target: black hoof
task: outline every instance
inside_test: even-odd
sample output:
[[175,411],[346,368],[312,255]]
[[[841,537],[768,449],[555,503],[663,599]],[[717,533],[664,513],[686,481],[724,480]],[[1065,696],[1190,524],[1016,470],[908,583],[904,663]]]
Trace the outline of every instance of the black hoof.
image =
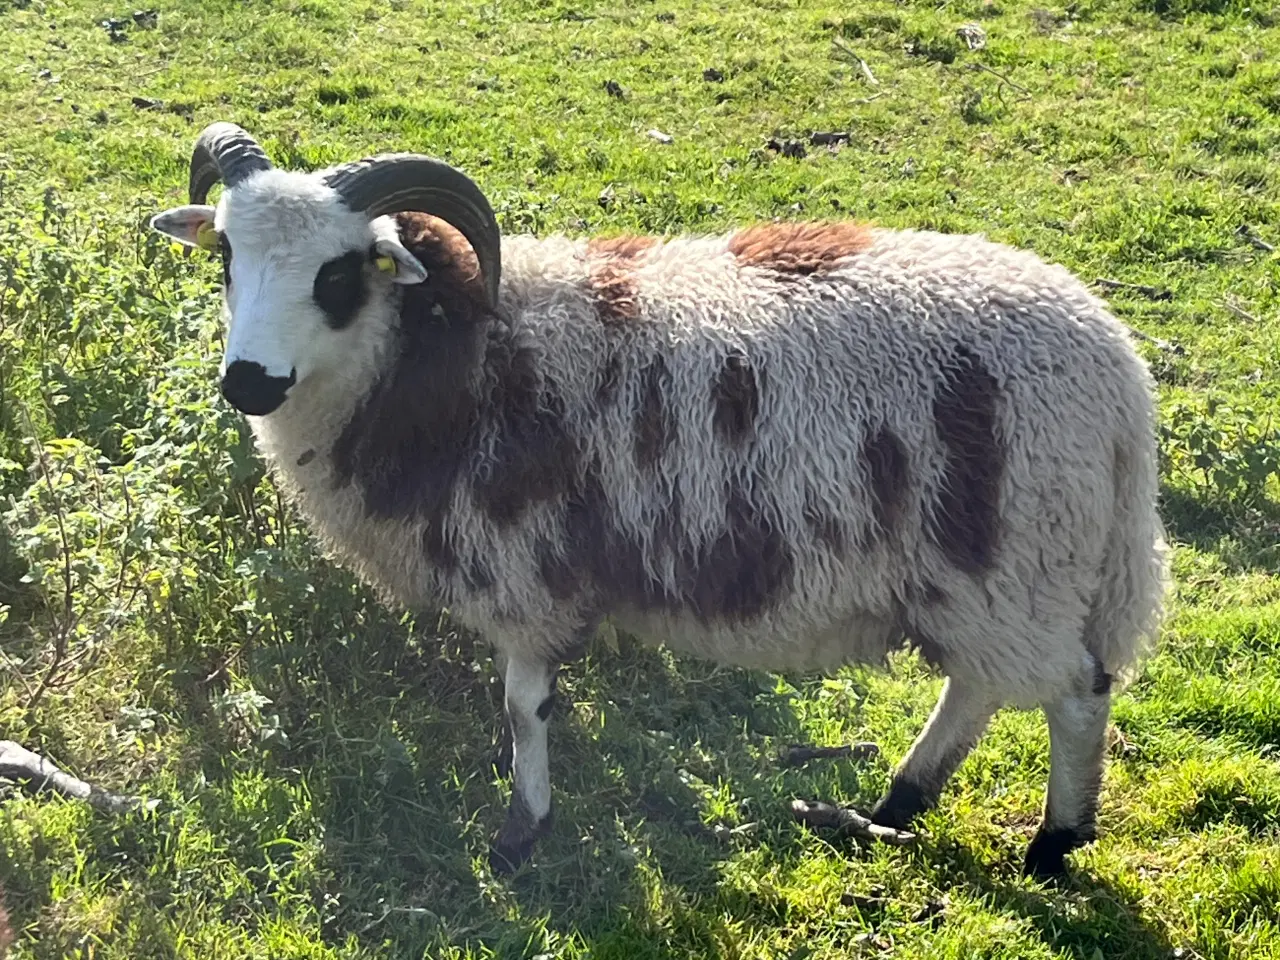
[[870,814],[870,820],[878,825],[902,831],[906,830],[916,818],[931,805],[920,787],[908,781],[893,780],[888,791],[877,803]]
[[490,868],[495,874],[504,875],[509,875],[514,873],[531,858],[535,842],[533,837],[512,843],[503,842],[500,835],[490,844],[489,858]]
[[1044,881],[1065,879],[1067,875],[1065,856],[1074,849],[1088,842],[1088,838],[1083,837],[1074,829],[1061,829],[1047,830],[1041,829],[1028,847],[1024,860],[1023,875]]
[[491,841],[489,858],[491,869],[498,874],[509,874],[514,872],[530,859],[537,841],[550,832],[552,815],[549,813],[536,822],[527,813],[522,802],[517,797],[513,804],[507,820]]

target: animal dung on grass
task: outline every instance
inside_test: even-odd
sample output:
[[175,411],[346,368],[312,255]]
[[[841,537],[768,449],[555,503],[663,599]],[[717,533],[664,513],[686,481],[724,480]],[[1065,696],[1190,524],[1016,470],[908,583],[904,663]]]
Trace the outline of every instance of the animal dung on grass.
[[[904,844],[1001,705],[1043,706],[1054,745],[1046,815],[1023,863],[1036,876],[1063,874],[1068,851],[1094,837],[1112,682],[1129,676],[1157,631],[1166,589],[1166,554],[1158,515],[1154,385],[1125,328],[1076,276],[1030,253],[976,237],[839,222],[760,222],[715,235],[503,236],[482,188],[462,171],[425,155],[388,153],[309,173],[278,169],[246,130],[220,122],[201,131],[191,157],[188,203],[155,215],[154,228],[220,259],[228,330],[221,394],[249,419],[260,452],[327,548],[393,604],[423,611],[440,607],[491,643],[504,684],[512,804],[490,847],[493,868],[509,871],[527,860],[550,823],[551,787],[547,738],[559,665],[578,656],[602,619],[648,642],[726,664],[768,670],[831,672],[848,663],[875,664],[906,642],[947,679],[933,715],[870,815],[797,799],[793,814],[855,835]],[[218,179],[225,185],[216,207],[205,196]]]

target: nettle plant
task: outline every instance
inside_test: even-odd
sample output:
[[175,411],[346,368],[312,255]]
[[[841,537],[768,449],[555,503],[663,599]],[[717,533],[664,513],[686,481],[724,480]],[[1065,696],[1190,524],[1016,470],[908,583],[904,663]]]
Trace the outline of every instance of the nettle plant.
[[1220,508],[1255,510],[1275,501],[1280,493],[1280,434],[1269,415],[1260,414],[1250,406],[1236,406],[1213,396],[1201,399],[1176,401],[1166,406],[1160,427],[1161,471],[1172,481],[1181,480],[1206,502]]
[[[50,192],[31,205],[0,191],[0,537],[0,669],[19,681],[10,694],[29,712],[70,687],[95,664],[135,644],[162,644],[167,667],[209,674],[208,664],[261,641],[279,640],[318,605],[304,602],[316,583],[301,583],[297,572],[315,563],[310,540],[290,533],[290,514],[254,454],[248,428],[209,388],[220,347],[220,320],[208,294],[218,275],[216,256],[198,272],[135,216],[88,214],[66,207]],[[212,686],[226,685],[234,709],[213,712],[232,729],[261,714],[259,740],[282,740],[246,677],[222,672]],[[346,581],[336,584],[339,602],[354,605]]]

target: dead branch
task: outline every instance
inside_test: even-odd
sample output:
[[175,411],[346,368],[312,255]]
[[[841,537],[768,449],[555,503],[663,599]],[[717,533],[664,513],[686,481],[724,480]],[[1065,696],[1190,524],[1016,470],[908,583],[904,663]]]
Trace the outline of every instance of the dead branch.
[[1163,352],[1170,352],[1178,355],[1182,355],[1186,352],[1180,345],[1148,334],[1136,328],[1129,327],[1130,333],[1138,339],[1153,345]]
[[1232,299],[1228,298],[1221,301],[1221,305],[1229,312],[1239,319],[1252,323],[1257,323],[1257,318],[1246,311],[1238,305]]
[[842,59],[859,67],[864,76],[871,85],[878,86],[879,82],[873,74],[865,60],[838,38],[833,38],[833,43],[839,54],[838,59]]
[[908,831],[902,831],[876,824],[851,808],[838,808],[822,802],[797,799],[791,802],[792,813],[795,819],[811,827],[834,829],[839,836],[852,836],[869,840],[876,840],[897,846],[909,845],[915,841],[916,835]]
[[779,762],[784,766],[799,766],[816,759],[833,759],[848,758],[858,760],[866,760],[879,756],[880,750],[877,744],[869,742],[861,742],[855,744],[824,747],[798,744],[789,746],[780,753]]
[[1236,234],[1256,248],[1265,252],[1275,252],[1275,246],[1259,237],[1247,224],[1242,224],[1236,229]]
[[[61,566],[63,593],[61,614],[57,613],[50,607],[53,623],[53,649],[51,661],[25,705],[27,710],[33,710],[50,687],[64,665],[68,642],[78,623],[74,608],[74,579],[72,571],[72,554],[66,529],[64,513],[61,500],[54,485],[47,454],[42,443],[37,438],[33,441],[41,476],[51,499],[51,507],[59,534],[61,549]],[[30,436],[35,437],[35,430],[24,410],[24,418]]]
[[0,778],[24,782],[34,793],[47,788],[68,797],[83,800],[98,810],[112,814],[118,814],[142,807],[153,809],[159,802],[154,800],[143,802],[140,798],[113,793],[93,785],[61,770],[53,763],[13,741],[3,740],[0,744]]
[[1095,283],[1106,289],[1131,291],[1152,300],[1163,301],[1173,300],[1172,292],[1166,289],[1145,285],[1129,283],[1107,278],[1096,278]]

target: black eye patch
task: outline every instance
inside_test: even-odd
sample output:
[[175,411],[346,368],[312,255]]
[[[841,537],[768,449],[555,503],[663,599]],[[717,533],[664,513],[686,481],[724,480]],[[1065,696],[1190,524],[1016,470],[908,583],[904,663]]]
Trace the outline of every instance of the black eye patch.
[[352,251],[324,263],[317,272],[314,283],[313,296],[317,304],[324,313],[330,326],[335,329],[342,329],[350,323],[365,302],[367,295],[366,277],[364,268],[366,259],[361,252]]
[[218,237],[219,249],[221,254],[224,286],[229,288],[230,284],[230,266],[232,258],[232,250],[230,242],[225,233],[219,233]]

